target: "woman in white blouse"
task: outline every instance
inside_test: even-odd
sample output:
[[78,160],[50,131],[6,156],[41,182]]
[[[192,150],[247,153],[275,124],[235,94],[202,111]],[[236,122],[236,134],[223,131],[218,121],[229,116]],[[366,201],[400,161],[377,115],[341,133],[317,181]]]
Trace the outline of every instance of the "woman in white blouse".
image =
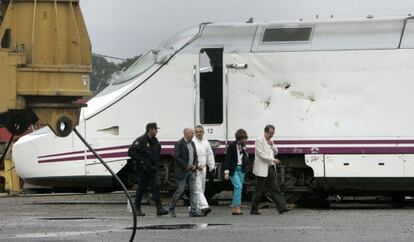
[[225,174],[224,178],[227,180],[230,178],[234,188],[233,197],[232,208],[232,215],[241,215],[242,212],[240,208],[241,204],[242,193],[244,178],[246,172],[246,168],[248,164],[248,154],[246,150],[245,142],[248,137],[246,131],[242,129],[238,129],[235,134],[236,141],[230,144],[227,148],[227,150],[224,164]]

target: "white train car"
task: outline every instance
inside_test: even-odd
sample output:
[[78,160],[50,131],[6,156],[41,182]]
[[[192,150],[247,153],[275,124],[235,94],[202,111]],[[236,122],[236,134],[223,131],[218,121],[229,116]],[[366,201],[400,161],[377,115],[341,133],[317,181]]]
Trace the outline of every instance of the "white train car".
[[[358,19],[226,24],[203,24],[180,32],[143,56],[108,87],[88,102],[88,107],[82,110],[80,124],[78,128],[113,170],[129,183],[134,171],[127,155],[127,148],[137,136],[143,134],[146,122],[156,121],[161,128],[158,137],[162,145],[164,173],[161,184],[170,184],[172,146],[182,135],[183,128],[201,124],[205,126],[207,137],[214,148],[217,160],[222,162],[227,142],[233,140],[236,129],[243,128],[249,133],[248,150],[254,155],[254,139],[263,133],[263,127],[268,123],[276,125],[276,140],[284,166],[282,181],[286,193],[299,195],[306,191],[325,191],[339,193],[390,193],[394,195],[403,195],[414,192],[414,110],[411,106],[414,102],[414,19],[407,17]],[[109,173],[73,134],[65,138],[58,138],[48,129],[44,128],[22,138],[14,145],[13,155],[19,175],[28,183],[55,187],[66,186],[110,187],[114,184]]]

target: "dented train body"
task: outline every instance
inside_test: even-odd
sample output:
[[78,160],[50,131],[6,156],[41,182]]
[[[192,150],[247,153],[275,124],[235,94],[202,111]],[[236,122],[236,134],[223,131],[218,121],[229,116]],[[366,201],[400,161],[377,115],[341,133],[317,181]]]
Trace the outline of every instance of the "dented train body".
[[[171,160],[174,142],[181,137],[183,128],[203,124],[219,164],[223,159],[227,142],[232,142],[236,129],[243,128],[249,133],[248,150],[254,156],[254,140],[263,133],[263,127],[269,123],[276,125],[276,142],[280,152],[280,159],[284,161],[280,176],[284,191],[294,200],[306,192],[333,193],[377,193],[408,194],[414,190],[414,127],[411,121],[413,117],[414,89],[414,20],[406,17],[361,19],[227,24],[203,24],[178,33],[141,58],[104,90],[88,102],[88,106],[82,110],[78,129],[116,172],[130,185],[134,180],[134,167],[127,154],[128,147],[135,138],[143,133],[146,122],[156,121],[161,128],[159,134],[163,157],[161,183],[165,187],[173,184]],[[111,187],[113,183],[110,175],[74,135],[58,139],[46,127],[22,138],[14,146],[13,155],[19,175],[28,183],[57,187],[64,186]],[[219,168],[218,173],[211,177],[208,187],[214,193],[225,187]]]

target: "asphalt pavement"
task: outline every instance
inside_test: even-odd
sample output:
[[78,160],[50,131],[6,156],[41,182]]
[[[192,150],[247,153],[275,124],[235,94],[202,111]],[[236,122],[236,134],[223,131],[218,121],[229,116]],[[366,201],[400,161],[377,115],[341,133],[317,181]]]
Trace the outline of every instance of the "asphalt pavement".
[[[248,215],[248,204],[244,205],[243,216],[232,216],[228,201],[222,201],[219,206],[212,206],[212,211],[207,217],[193,218],[188,216],[188,207],[182,205],[177,208],[177,217],[173,218],[169,216],[156,217],[154,206],[144,205],[143,210],[148,216],[138,218],[138,228],[135,241],[195,241],[200,242],[209,241],[301,241],[305,242],[318,241],[352,242],[363,241],[371,242],[378,241],[414,241],[414,207],[409,204],[404,207],[398,207],[391,203],[383,202],[357,202],[359,201],[333,203],[331,208],[318,209],[312,208],[297,208],[280,216],[273,207],[261,209],[263,215],[259,216]],[[131,213],[127,211],[126,199],[122,193],[110,194],[61,194],[9,197],[0,197],[0,241],[128,241],[131,233],[132,223]]]

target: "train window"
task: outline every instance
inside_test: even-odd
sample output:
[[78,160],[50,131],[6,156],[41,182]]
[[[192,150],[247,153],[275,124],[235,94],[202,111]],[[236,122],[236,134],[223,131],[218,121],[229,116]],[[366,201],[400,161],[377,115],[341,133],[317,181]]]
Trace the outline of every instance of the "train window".
[[137,60],[117,77],[116,77],[114,82],[111,84],[115,85],[124,83],[129,81],[137,77],[146,71],[154,65],[156,60],[156,54],[155,52],[151,50]]
[[309,41],[311,36],[312,31],[312,27],[307,27],[291,28],[287,27],[285,28],[267,28],[264,33],[263,36],[262,42],[281,42],[300,41]]
[[209,49],[202,49],[200,53],[200,101],[199,105],[200,109],[200,124],[219,124],[223,123],[223,48],[211,48]]
[[6,29],[1,40],[1,48],[7,49],[10,48],[11,42],[11,29]]

